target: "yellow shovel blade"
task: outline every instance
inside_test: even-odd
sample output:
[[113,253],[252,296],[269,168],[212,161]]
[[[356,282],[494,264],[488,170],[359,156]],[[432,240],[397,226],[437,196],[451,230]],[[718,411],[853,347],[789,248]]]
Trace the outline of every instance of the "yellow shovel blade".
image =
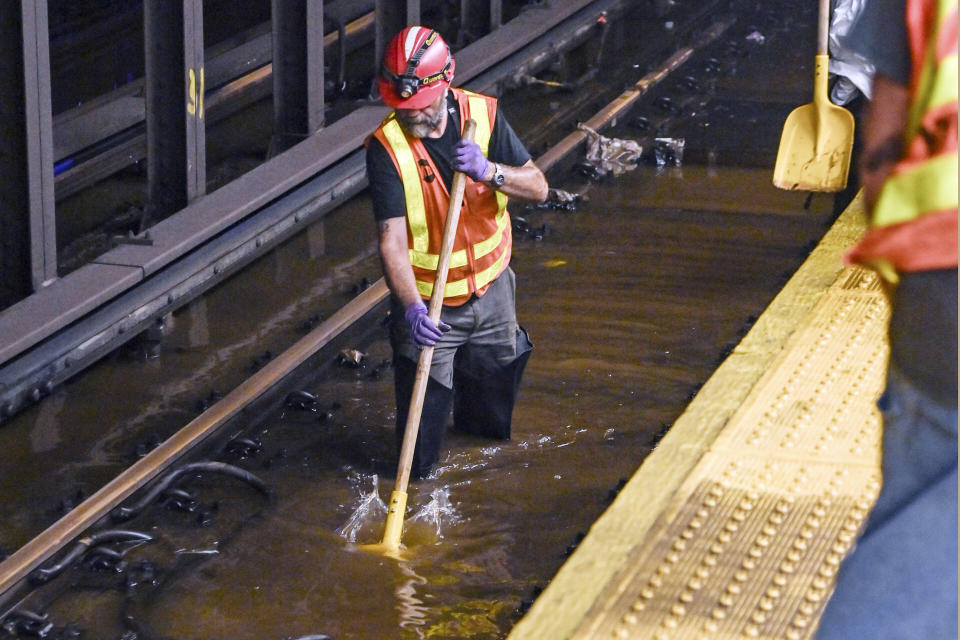
[[854,121],[851,113],[845,109],[831,104],[817,106],[811,103],[794,109],[785,122],[774,171],[773,184],[780,189],[810,191],[839,191],[846,187],[853,140]]
[[826,55],[817,55],[815,63],[815,78],[814,101],[793,110],[785,121],[773,175],[773,184],[780,189],[808,191],[839,191],[846,187],[854,134],[854,117],[848,110],[831,103],[827,95],[828,59]]

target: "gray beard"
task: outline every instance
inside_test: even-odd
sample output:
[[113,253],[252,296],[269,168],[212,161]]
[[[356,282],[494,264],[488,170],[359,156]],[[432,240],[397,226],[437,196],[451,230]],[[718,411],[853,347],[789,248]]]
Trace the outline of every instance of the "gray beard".
[[439,128],[444,114],[443,110],[438,110],[437,115],[432,119],[416,122],[412,122],[397,113],[397,121],[405,132],[412,137],[421,138],[427,137]]

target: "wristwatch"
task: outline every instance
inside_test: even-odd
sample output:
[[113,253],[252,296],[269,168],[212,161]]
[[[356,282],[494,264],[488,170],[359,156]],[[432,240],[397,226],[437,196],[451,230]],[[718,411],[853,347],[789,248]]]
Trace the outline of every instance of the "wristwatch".
[[495,187],[499,187],[503,185],[505,181],[505,177],[500,167],[497,163],[493,163],[494,170],[494,174],[490,180],[490,184]]

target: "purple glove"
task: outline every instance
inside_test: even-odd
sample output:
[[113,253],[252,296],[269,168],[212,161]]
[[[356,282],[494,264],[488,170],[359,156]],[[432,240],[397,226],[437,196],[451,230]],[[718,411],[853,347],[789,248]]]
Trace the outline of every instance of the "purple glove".
[[421,347],[434,346],[444,333],[449,330],[450,326],[442,322],[437,325],[428,317],[428,309],[421,300],[408,306],[405,311],[405,318],[410,328],[414,342]]
[[482,181],[486,176],[489,166],[489,162],[483,155],[479,146],[474,142],[469,140],[461,139],[458,143],[455,149],[455,156],[453,160],[453,166],[454,170],[464,173],[475,181]]

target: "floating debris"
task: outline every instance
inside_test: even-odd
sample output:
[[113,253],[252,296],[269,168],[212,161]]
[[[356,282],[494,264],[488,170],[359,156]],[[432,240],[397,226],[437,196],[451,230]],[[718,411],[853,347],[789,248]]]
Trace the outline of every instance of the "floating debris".
[[535,204],[532,208],[539,209],[574,211],[583,200],[582,194],[576,193],[571,193],[563,190],[551,188],[549,189],[547,199],[542,202]]
[[354,284],[351,291],[355,296],[369,288],[372,284],[371,282],[367,277],[363,277],[360,281]]
[[682,114],[682,108],[675,103],[674,103],[673,99],[668,96],[660,96],[654,103],[657,108],[672,115],[678,116]]
[[545,223],[539,227],[534,227],[524,218],[515,215],[512,219],[512,226],[515,234],[538,241],[543,239],[546,234],[548,229]]
[[654,143],[652,159],[655,165],[659,167],[670,166],[680,166],[682,162],[685,145],[685,139],[681,138],[655,138]]
[[680,82],[688,89],[695,92],[701,92],[703,89],[703,87],[699,80],[695,76],[689,75],[684,77]]
[[342,349],[338,355],[337,361],[340,366],[354,368],[358,368],[362,366],[368,354],[367,354],[356,349]]
[[592,181],[599,181],[605,179],[608,175],[608,173],[588,162],[582,162],[574,165],[574,170],[581,175],[585,176]]
[[302,410],[308,410],[317,411],[318,399],[315,395],[303,390],[299,390],[290,393],[287,397],[285,401],[286,406]]
[[321,314],[315,313],[308,318],[300,324],[298,328],[301,333],[308,333],[314,329],[322,320]]
[[256,439],[238,437],[229,441],[226,445],[225,449],[226,453],[241,459],[251,457],[262,451],[263,447],[262,443]]
[[645,116],[640,116],[631,121],[630,126],[641,131],[649,131],[651,126],[649,118]]
[[703,66],[703,70],[709,73],[716,73],[720,72],[724,68],[720,60],[714,57],[710,57],[704,62]]
[[588,147],[586,159],[590,164],[606,174],[611,173],[618,175],[635,168],[637,163],[643,152],[642,145],[632,140],[609,138],[601,135],[586,125],[580,124],[577,128],[588,135]]

